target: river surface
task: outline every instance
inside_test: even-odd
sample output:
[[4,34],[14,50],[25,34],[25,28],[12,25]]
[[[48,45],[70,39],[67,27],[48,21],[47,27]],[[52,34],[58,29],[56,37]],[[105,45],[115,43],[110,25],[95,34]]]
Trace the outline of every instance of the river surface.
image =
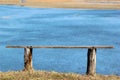
[[[115,49],[98,49],[97,52],[97,73],[102,74],[113,74],[120,75],[120,10],[98,10],[76,9],[67,9],[45,8],[34,8],[15,6],[0,5],[0,71],[4,72],[9,71],[11,71],[22,70],[24,65],[24,49],[16,49],[6,48],[7,45],[43,45],[41,46],[50,45],[65,45],[67,46],[72,45],[76,46],[93,45],[113,45]],[[34,49],[33,52],[33,65],[34,69],[39,70],[53,71],[62,72],[71,72],[76,73],[85,74],[86,70],[87,58],[87,49]]]

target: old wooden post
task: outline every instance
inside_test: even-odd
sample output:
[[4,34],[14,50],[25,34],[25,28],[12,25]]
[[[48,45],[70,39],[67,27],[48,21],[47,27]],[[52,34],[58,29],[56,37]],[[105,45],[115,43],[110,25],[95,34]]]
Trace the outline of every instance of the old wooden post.
[[28,71],[32,70],[32,48],[31,47],[27,47],[25,48],[24,49],[24,71]]
[[94,48],[90,48],[88,49],[87,60],[87,70],[86,74],[89,75],[95,75],[96,73],[96,48],[92,47]]

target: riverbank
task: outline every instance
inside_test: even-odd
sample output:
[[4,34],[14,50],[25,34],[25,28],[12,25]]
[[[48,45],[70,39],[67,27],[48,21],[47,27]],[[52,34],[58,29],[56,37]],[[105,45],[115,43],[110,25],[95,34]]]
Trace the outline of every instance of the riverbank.
[[118,2],[112,3],[113,2],[108,3],[104,2],[106,3],[98,2],[63,2],[59,3],[55,2],[50,3],[52,2],[47,2],[33,3],[20,3],[22,4],[18,3],[10,3],[12,2],[8,3],[10,2],[5,3],[1,2],[3,3],[0,2],[0,4],[4,5],[2,4],[7,5],[5,4],[9,5],[13,5],[26,6],[32,7],[43,8],[76,8],[91,9],[120,9],[120,3],[119,2],[117,3]]
[[63,73],[53,72],[39,71],[28,72],[24,72],[20,71],[21,72],[0,72],[0,80],[120,80],[120,76],[113,75],[109,76],[111,75],[107,76],[109,75],[101,75],[91,76],[83,75],[72,73]]

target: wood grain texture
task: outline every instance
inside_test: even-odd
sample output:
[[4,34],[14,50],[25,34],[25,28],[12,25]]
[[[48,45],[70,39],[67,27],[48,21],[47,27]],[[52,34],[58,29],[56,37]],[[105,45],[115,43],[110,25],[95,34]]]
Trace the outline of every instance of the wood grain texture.
[[89,75],[95,75],[96,73],[96,48],[90,48],[89,50],[88,48],[87,61],[87,69],[86,74]]
[[114,48],[114,46],[8,46],[5,48],[28,48],[26,47],[31,48]]

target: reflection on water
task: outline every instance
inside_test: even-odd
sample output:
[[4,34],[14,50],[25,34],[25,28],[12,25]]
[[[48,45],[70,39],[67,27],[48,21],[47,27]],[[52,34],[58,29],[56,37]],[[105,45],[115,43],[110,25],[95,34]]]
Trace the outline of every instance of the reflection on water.
[[[71,9],[67,9],[45,8],[32,8],[13,6],[5,6],[1,5],[0,8],[1,12],[0,13],[0,71],[2,71],[21,70],[23,67],[23,53],[24,53],[23,49],[9,49],[4,47],[7,45],[114,45],[115,47],[114,49],[110,49],[108,50],[102,49],[97,51],[97,73],[108,74],[116,74],[120,75],[120,64],[115,62],[119,62],[120,60],[119,56],[120,48],[119,50],[120,44],[119,40],[120,32],[120,27],[119,29],[120,23],[120,10],[97,10]],[[85,73],[86,69],[86,62],[87,50],[85,49],[34,49],[33,54],[33,64],[35,69],[40,70],[45,70],[63,72],[68,72]]]

